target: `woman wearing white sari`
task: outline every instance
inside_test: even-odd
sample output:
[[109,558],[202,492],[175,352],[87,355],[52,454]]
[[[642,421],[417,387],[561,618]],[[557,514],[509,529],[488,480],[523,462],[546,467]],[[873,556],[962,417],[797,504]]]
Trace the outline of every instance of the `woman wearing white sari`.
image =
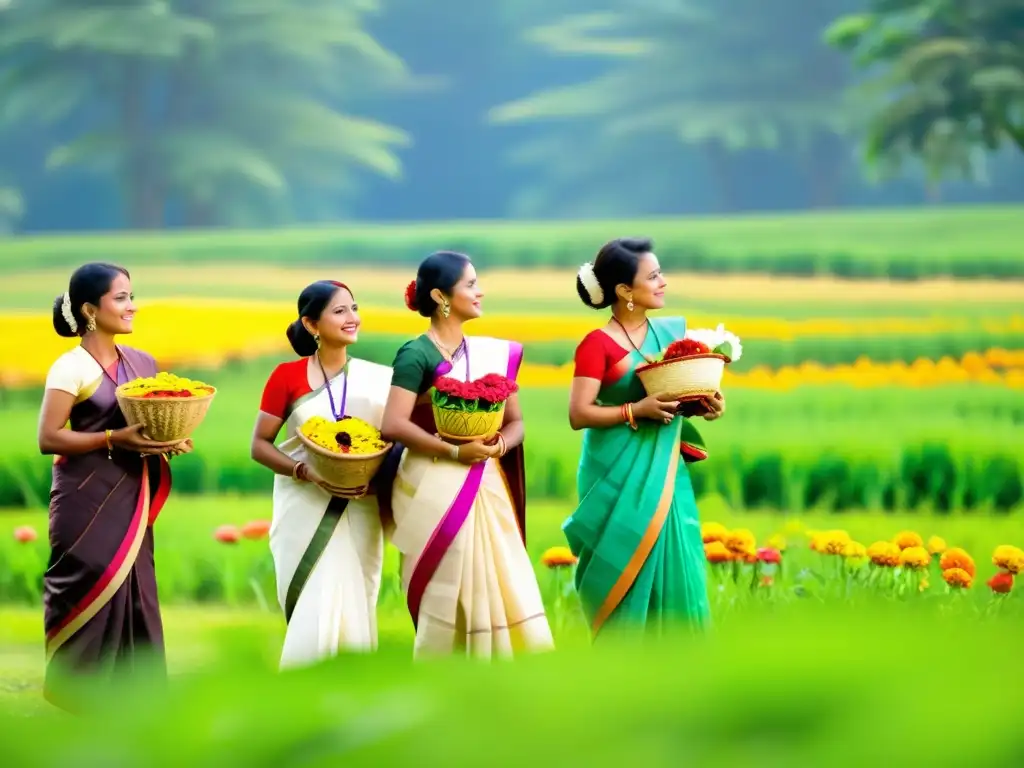
[[394,362],[391,392],[383,418],[384,437],[406,446],[390,496],[395,527],[390,540],[402,554],[402,583],[416,631],[416,655],[461,652],[471,656],[496,657],[552,649],[553,641],[532,564],[525,548],[526,534],[522,414],[515,394],[507,401],[502,429],[492,441],[452,444],[438,437],[429,397],[435,381],[440,375],[471,382],[493,372],[515,380],[522,357],[522,346],[506,340],[463,336],[463,322],[480,316],[482,294],[470,258],[453,252],[437,252],[424,260],[406,294],[406,306],[431,319],[428,332],[401,347]]
[[[346,500],[306,463],[306,450],[295,433],[313,415],[335,420],[353,415],[379,428],[392,369],[348,356],[348,346],[356,341],[360,322],[357,304],[345,284],[322,280],[305,288],[298,299],[299,318],[288,327],[288,338],[300,359],[278,365],[266,384],[252,442],[252,458],[275,472],[270,546],[276,573],[278,598],[288,624],[280,663],[282,668],[312,663],[343,650],[373,650],[377,644],[376,605],[380,586],[384,543],[378,504],[374,495]],[[288,438],[278,447],[273,443],[284,425]]]

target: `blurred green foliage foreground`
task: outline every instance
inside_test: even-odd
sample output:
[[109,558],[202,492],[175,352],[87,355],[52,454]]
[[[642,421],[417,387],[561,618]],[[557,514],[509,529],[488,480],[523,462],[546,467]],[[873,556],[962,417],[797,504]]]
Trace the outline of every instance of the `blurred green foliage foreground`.
[[[305,670],[277,674],[267,628],[238,626],[206,638],[208,655],[194,671],[174,676],[168,693],[152,687],[110,695],[82,719],[34,707],[1,713],[5,766],[154,766],[381,766],[385,765],[504,766],[652,766],[1024,766],[1024,718],[1021,705],[1023,620],[1017,612],[979,615],[952,605],[939,613],[896,602],[867,610],[778,608],[747,613],[741,622],[723,621],[706,637],[683,636],[644,641],[611,637],[591,647],[577,637],[552,654],[489,664],[456,659],[411,662],[408,645],[385,645],[376,655],[343,657]],[[199,637],[178,626],[175,645]]]

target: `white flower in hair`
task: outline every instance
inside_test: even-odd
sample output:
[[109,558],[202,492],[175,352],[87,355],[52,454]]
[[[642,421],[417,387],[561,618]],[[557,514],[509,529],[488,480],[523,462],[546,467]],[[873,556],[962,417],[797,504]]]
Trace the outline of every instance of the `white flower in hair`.
[[592,304],[597,305],[603,302],[604,294],[594,271],[594,267],[592,263],[588,262],[581,266],[578,272],[578,276],[588,295]]
[[61,312],[63,317],[73,333],[77,333],[77,323],[73,314],[69,292],[65,292],[62,299]]

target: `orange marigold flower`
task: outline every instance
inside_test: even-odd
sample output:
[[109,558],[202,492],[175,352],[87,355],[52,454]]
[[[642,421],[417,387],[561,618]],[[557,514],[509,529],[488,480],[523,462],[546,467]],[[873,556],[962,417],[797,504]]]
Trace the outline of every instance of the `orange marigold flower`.
[[240,529],[241,535],[246,538],[252,540],[258,540],[264,538],[269,534],[269,530],[272,522],[268,520],[254,520],[246,523]]
[[942,571],[954,569],[959,569],[968,573],[973,578],[976,574],[976,567],[973,558],[964,550],[958,547],[954,547],[946,550],[942,555],[940,559],[940,567]]
[[1024,551],[1017,547],[1009,545],[999,545],[994,551],[992,559],[993,564],[1011,574],[1016,575],[1024,571]]
[[724,542],[729,550],[735,553],[742,554],[756,551],[756,538],[750,530],[740,528],[728,532]]
[[26,525],[24,526],[20,526],[14,529],[13,533],[14,539],[20,543],[29,543],[37,540],[38,536],[36,530],[31,526]]
[[900,556],[901,552],[899,548],[895,543],[888,541],[879,541],[872,544],[867,550],[867,555],[873,564],[886,567],[897,567],[900,563]]
[[820,534],[818,551],[830,555],[843,555],[847,545],[852,541],[850,536],[845,530],[831,530]]
[[931,557],[925,548],[921,546],[914,546],[903,549],[900,555],[900,566],[913,569],[922,569],[927,567],[930,563]]
[[863,544],[855,541],[851,541],[846,545],[843,554],[848,560],[867,560],[867,551]]
[[735,555],[720,541],[713,541],[704,545],[704,549],[706,557],[709,563],[715,564],[719,564],[731,561]]
[[907,530],[899,533],[893,540],[901,550],[914,547],[922,547],[924,542],[921,536],[916,532]]
[[705,543],[716,541],[724,542],[729,534],[728,529],[722,524],[715,522],[708,522],[701,524],[702,538]]
[[222,543],[231,544],[237,543],[241,537],[241,532],[237,526],[231,525],[222,525],[215,530],[213,535],[216,540]]
[[550,568],[569,567],[574,565],[578,562],[578,558],[574,555],[569,547],[563,546],[556,546],[548,549],[542,554],[541,559],[542,564]]
[[953,567],[954,568],[944,569],[942,573],[943,579],[950,587],[957,588],[970,588],[972,584],[973,579],[973,575],[963,568]]
[[1014,575],[1006,571],[1000,571],[988,580],[987,584],[993,592],[1000,594],[1005,594],[1010,592],[1013,586],[1014,580]]
[[945,540],[938,536],[931,536],[928,540],[927,545],[928,551],[932,554],[942,554],[947,548],[947,544]]

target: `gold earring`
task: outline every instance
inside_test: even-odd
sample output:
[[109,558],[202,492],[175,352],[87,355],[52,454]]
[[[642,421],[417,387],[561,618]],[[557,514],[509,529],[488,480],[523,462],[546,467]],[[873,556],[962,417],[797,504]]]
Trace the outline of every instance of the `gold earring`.
[[318,349],[320,348],[320,335],[318,334],[314,334],[314,340]]
[[442,299],[441,311],[444,318],[448,318],[450,314],[450,303],[446,299]]
[[634,309],[634,304],[632,300],[630,299],[627,303],[627,310],[631,313]]
[[87,319],[86,330],[88,332],[94,332],[97,326],[94,318],[91,317]]

